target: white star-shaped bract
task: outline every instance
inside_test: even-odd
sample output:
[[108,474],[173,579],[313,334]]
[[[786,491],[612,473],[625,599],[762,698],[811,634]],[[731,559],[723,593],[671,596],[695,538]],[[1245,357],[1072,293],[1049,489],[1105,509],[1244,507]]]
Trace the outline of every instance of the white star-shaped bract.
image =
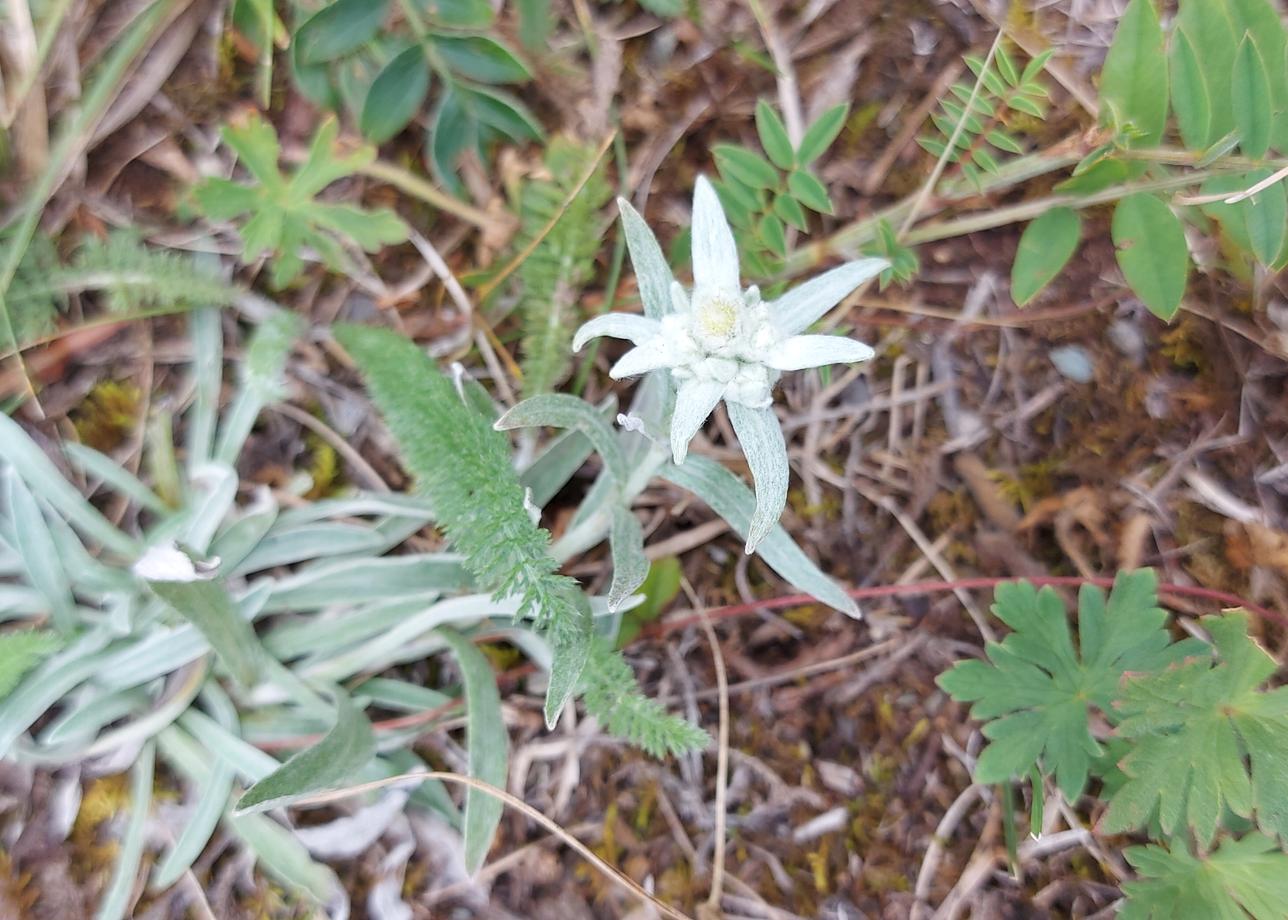
[[679,387],[669,435],[674,462],[683,463],[689,442],[722,399],[755,480],[756,507],[747,536],[746,552],[750,554],[776,523],[787,501],[788,456],[780,425],[772,409],[772,388],[784,371],[869,360],[875,354],[869,345],[840,336],[800,334],[864,282],[889,266],[884,259],[862,259],[839,266],[769,302],[762,301],[757,287],[741,288],[736,243],[715,191],[706,177],[699,177],[695,188],[692,223],[693,290],[691,294],[675,281],[654,235],[636,210],[625,199],[617,199],[644,307],[644,315],[609,313],[586,322],[574,336],[574,352],[592,338],[603,336],[627,339],[635,345],[610,369],[615,380],[665,368]]

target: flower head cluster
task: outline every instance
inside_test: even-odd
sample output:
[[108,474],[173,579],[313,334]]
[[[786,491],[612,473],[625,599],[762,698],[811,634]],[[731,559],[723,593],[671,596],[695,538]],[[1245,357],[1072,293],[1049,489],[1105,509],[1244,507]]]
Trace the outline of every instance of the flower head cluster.
[[726,404],[732,424],[746,454],[756,486],[757,505],[746,540],[748,554],[769,533],[785,506],[788,477],[787,452],[779,424],[772,410],[772,389],[783,371],[869,360],[874,350],[861,342],[837,336],[801,334],[858,286],[888,266],[883,259],[863,259],[837,267],[767,303],[755,286],[741,289],[736,242],[712,185],[702,176],[695,187],[692,231],[694,288],[687,292],[673,277],[656,240],[638,212],[625,200],[618,201],[645,311],[644,316],[613,313],[590,319],[576,334],[572,348],[579,350],[591,337],[606,336],[627,339],[635,345],[609,371],[616,380],[666,368],[679,388],[669,436],[675,463],[684,462],[689,442],[722,399]]

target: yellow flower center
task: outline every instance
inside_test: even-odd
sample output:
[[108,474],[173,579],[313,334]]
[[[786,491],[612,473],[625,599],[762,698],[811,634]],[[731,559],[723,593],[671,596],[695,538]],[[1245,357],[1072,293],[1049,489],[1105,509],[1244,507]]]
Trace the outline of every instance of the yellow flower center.
[[708,295],[697,305],[696,316],[698,327],[702,333],[713,338],[728,339],[735,333],[738,315],[738,304],[725,294],[717,293]]

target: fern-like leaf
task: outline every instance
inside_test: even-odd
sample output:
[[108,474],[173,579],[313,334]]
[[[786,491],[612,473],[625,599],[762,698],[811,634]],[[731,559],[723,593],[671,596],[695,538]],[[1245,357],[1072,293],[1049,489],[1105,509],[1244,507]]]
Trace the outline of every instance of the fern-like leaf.
[[579,320],[575,307],[583,286],[594,270],[594,259],[602,241],[598,213],[612,194],[601,169],[597,167],[578,192],[572,195],[597,154],[593,148],[562,137],[552,141],[544,159],[551,178],[531,181],[521,191],[519,209],[521,226],[515,242],[521,252],[556,220],[516,273],[522,293],[520,304],[524,327],[522,350],[523,389],[526,396],[550,392],[566,377],[571,364],[571,335]]
[[[948,162],[955,164],[967,178],[978,184],[984,173],[996,173],[1000,166],[999,156],[1023,154],[1024,148],[1016,122],[1026,117],[1040,119],[1044,114],[1049,93],[1040,76],[1052,52],[1042,52],[1021,69],[1005,45],[1001,43],[991,63],[970,54],[963,59],[979,83],[977,91],[973,82],[964,81],[953,85],[931,118],[935,133],[917,139],[921,146],[936,157],[944,156],[950,140],[956,134],[954,149],[946,154]],[[963,128],[957,132],[959,122]]]
[[7,298],[14,316],[18,342],[29,342],[51,331],[57,314],[65,307],[68,296],[100,291],[107,309],[117,314],[137,311],[176,312],[203,305],[223,306],[233,302],[239,292],[186,255],[148,247],[127,231],[114,233],[103,239],[86,236],[70,261],[60,263],[53,245],[39,236],[25,256]]
[[519,597],[519,616],[531,619],[550,641],[555,653],[546,708],[547,722],[553,721],[580,681],[586,688],[588,711],[629,740],[651,751],[678,750],[693,746],[706,735],[670,715],[640,694],[627,665],[608,648],[592,644],[589,608],[576,580],[557,574],[558,565],[549,553],[549,534],[532,521],[524,502],[524,490],[511,463],[508,442],[417,346],[393,331],[357,326],[338,326],[334,334],[362,370],[372,398],[400,446],[406,462],[433,505],[438,523],[479,584],[501,596]]

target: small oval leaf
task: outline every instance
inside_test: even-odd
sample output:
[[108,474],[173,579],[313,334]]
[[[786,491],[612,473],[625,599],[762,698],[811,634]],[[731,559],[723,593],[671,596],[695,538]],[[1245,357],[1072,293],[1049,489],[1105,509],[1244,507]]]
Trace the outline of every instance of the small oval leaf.
[[1117,261],[1130,287],[1154,314],[1169,322],[1178,311],[1186,286],[1190,261],[1182,226],[1178,218],[1162,199],[1147,193],[1136,193],[1123,199],[1116,207],[1112,222],[1112,237],[1115,244]]
[[1273,115],[1270,82],[1265,62],[1250,33],[1245,35],[1239,46],[1234,65],[1231,100],[1236,126],[1240,135],[1240,148],[1248,157],[1259,158],[1265,156],[1269,148]]
[[1179,28],[1174,34],[1170,62],[1172,78],[1172,102],[1181,136],[1187,148],[1192,150],[1205,148],[1209,141],[1212,118],[1210,93],[1194,46],[1184,30]]
[[1120,20],[1115,37],[1102,69],[1100,96],[1105,114],[1116,120],[1115,128],[1130,130],[1129,147],[1149,147],[1158,144],[1165,129],[1168,107],[1168,72],[1163,33],[1153,0],[1131,0]]
[[1077,249],[1081,232],[1081,219],[1075,210],[1061,207],[1050,210],[1030,223],[1022,234],[1012,270],[1012,297],[1017,306],[1024,307],[1059,274]]
[[360,118],[360,130],[364,137],[377,144],[385,142],[402,131],[419,110],[428,92],[430,84],[430,72],[420,45],[413,45],[394,57],[381,71],[373,82],[364,101]]
[[773,164],[784,170],[791,169],[795,159],[795,154],[784,124],[767,100],[762,99],[757,102],[755,113],[755,120],[760,141],[766,153]]
[[385,20],[388,7],[388,0],[338,0],[320,10],[304,22],[296,32],[293,40],[299,63],[305,65],[327,62],[349,54],[368,42],[377,32]]
[[489,37],[480,35],[459,36],[437,35],[432,38],[433,46],[450,69],[458,75],[485,83],[499,84],[523,82],[531,77],[531,73],[525,64],[511,51],[499,42]]

